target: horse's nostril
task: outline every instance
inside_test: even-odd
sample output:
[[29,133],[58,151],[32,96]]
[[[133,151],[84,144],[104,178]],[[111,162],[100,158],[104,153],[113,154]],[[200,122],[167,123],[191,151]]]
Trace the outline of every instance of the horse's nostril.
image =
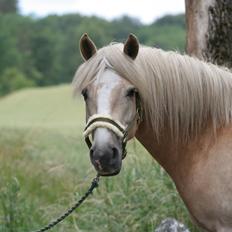
[[118,155],[119,153],[117,148],[113,147],[112,150],[113,151],[112,155],[112,159],[117,159],[118,157]]

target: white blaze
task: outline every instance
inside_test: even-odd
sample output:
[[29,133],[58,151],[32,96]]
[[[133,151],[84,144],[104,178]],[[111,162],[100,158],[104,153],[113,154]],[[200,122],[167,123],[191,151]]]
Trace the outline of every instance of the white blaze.
[[[116,73],[109,69],[104,72],[103,75],[96,80],[96,84],[101,87],[97,89],[97,114],[106,115],[112,116],[111,115],[111,98],[112,90],[119,84],[120,80],[120,78]],[[95,132],[95,142],[99,144],[104,144],[108,141],[109,141],[111,137],[110,136],[109,130],[105,128],[97,128]]]

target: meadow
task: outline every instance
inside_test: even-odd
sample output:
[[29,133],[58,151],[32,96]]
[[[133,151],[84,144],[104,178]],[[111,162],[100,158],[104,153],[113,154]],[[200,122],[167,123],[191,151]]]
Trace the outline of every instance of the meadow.
[[[19,91],[0,99],[0,232],[27,232],[35,230],[46,224],[52,219],[57,217],[82,195],[90,185],[92,179],[96,174],[89,160],[88,150],[82,137],[82,133],[84,126],[84,104],[79,98],[74,99],[72,95],[72,87],[68,85],[61,85],[56,87],[36,88]],[[187,211],[175,188],[173,183],[165,172],[140,145],[136,140],[129,142],[127,158],[123,162],[123,168],[118,176],[101,178],[99,187],[89,199],[77,210],[61,224],[50,231],[85,232],[152,232],[163,219],[173,217],[187,225],[192,232],[200,231],[192,225]]]

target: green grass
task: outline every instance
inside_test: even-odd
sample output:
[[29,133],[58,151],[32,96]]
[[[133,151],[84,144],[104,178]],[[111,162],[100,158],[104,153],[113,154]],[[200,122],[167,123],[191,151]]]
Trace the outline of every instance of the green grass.
[[[82,137],[82,132],[84,125],[84,108],[81,101],[72,99],[72,89],[68,86],[61,86],[41,89],[31,89],[17,92],[0,100],[0,215],[0,232],[25,232],[37,229],[59,215],[82,195],[91,183],[91,179],[95,176],[95,172],[89,161],[88,151]],[[177,193],[174,185],[167,175],[151,157],[136,141],[132,141],[129,145],[128,157],[123,161],[123,167],[121,172],[118,176],[107,178],[101,178],[100,185],[95,193],[83,205],[61,224],[51,231],[86,232],[90,231],[103,232],[114,232],[118,231],[133,232],[152,232],[162,219],[169,217],[174,217],[189,226],[193,232],[198,231],[191,223],[187,211]]]

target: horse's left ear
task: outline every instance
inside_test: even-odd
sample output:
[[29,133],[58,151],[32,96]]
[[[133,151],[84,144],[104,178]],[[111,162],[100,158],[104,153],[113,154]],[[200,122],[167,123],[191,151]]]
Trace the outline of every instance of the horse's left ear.
[[124,53],[134,60],[137,57],[139,49],[139,42],[136,36],[132,34],[130,34],[127,39],[124,45]]
[[86,32],[85,34],[83,34],[80,40],[80,45],[79,43],[80,48],[80,52],[82,56],[85,61],[91,58],[97,51],[97,49],[94,43],[89,37]]

